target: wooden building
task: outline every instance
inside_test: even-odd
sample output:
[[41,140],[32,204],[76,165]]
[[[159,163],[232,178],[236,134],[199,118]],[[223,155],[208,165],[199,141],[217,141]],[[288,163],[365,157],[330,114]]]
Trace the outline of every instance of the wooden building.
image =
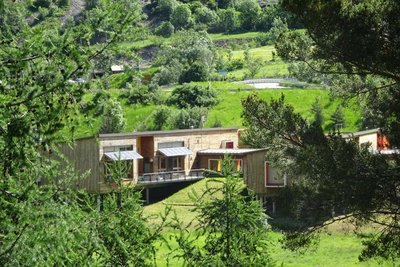
[[127,185],[152,186],[184,180],[194,180],[203,178],[204,169],[208,167],[201,164],[201,160],[197,157],[197,153],[202,150],[212,148],[224,149],[228,147],[232,149],[237,148],[239,139],[238,128],[212,128],[208,129],[195,129],[164,131],[156,131],[115,134],[101,134],[96,136],[78,139],[71,145],[62,145],[60,150],[74,166],[76,171],[80,174],[87,174],[86,178],[78,183],[77,187],[82,188],[94,193],[101,193],[110,191],[116,186],[107,167],[116,161],[125,163],[123,183]]

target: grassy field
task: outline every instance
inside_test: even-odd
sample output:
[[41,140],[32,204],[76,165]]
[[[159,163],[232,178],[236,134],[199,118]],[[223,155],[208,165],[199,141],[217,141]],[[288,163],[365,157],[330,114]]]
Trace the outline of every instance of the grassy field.
[[[270,253],[277,266],[298,267],[304,267],[317,266],[321,267],[362,266],[368,266],[372,267],[379,266],[399,266],[391,262],[372,260],[365,262],[358,262],[358,256],[362,250],[361,239],[352,232],[352,227],[342,226],[338,227],[332,227],[325,233],[321,234],[319,245],[303,254],[283,249],[279,241],[282,237],[282,233],[275,231],[270,231]],[[144,214],[148,216],[153,216],[163,212],[167,204],[182,203],[189,204],[194,201],[188,195],[194,190],[199,193],[203,192],[206,184],[209,180],[201,180],[183,189],[161,202],[158,202],[144,207]],[[167,260],[168,256],[171,252],[170,248],[175,249],[178,247],[174,239],[174,230],[170,229],[166,229],[163,234],[165,239],[168,240],[169,248],[164,242],[159,242],[157,246],[157,266],[167,266]],[[190,210],[194,207],[188,206],[175,206],[171,206],[174,209],[179,220],[185,225],[194,220],[194,225],[196,222],[196,214]],[[170,257],[169,262],[169,266],[182,266],[182,259]],[[149,221],[150,225],[159,222],[154,218]],[[200,246],[205,240],[201,238],[197,241]],[[192,226],[187,229],[193,232],[195,228]],[[218,186],[218,183],[209,182],[213,186]]]
[[[244,84],[238,84],[227,82],[201,82],[195,84],[207,85],[209,84],[218,91],[219,103],[210,110],[209,115],[205,123],[205,127],[212,127],[216,122],[220,122],[223,127],[233,126],[242,127],[242,120],[241,115],[242,111],[241,100],[251,94],[256,93],[262,98],[266,100],[275,99],[284,94],[287,102],[294,106],[296,112],[298,112],[308,119],[312,119],[310,108],[315,99],[319,98],[324,108],[323,114],[325,118],[324,126],[326,131],[330,129],[329,120],[330,116],[334,111],[340,100],[332,100],[329,95],[329,91],[321,89],[291,89],[255,90],[252,86]],[[113,97],[120,100],[122,105],[124,116],[127,120],[127,125],[124,132],[130,132],[137,129],[147,121],[157,106],[155,105],[142,105],[138,104],[132,105],[128,105],[124,99],[119,99],[120,90],[116,89],[108,90]],[[100,118],[85,119],[80,117],[79,127],[77,127],[76,137],[83,137],[96,134],[100,126]],[[343,109],[346,123],[343,131],[354,131],[358,129],[361,112],[355,106]],[[168,91],[163,94],[169,94]]]
[[210,38],[214,41],[221,40],[228,40],[239,39],[243,39],[256,38],[262,32],[246,32],[246,33],[228,34],[223,33],[209,34]]
[[[220,121],[225,126],[241,126],[242,122],[241,115],[242,111],[241,100],[252,93],[257,93],[261,98],[266,100],[279,98],[283,93],[287,102],[288,103],[294,106],[296,112],[301,114],[308,119],[312,119],[310,108],[315,99],[319,98],[324,108],[323,114],[325,118],[324,128],[329,131],[329,117],[334,111],[336,107],[340,102],[337,100],[331,100],[329,94],[329,90],[313,89],[275,89],[273,90],[258,90],[246,91],[242,90],[230,91],[219,94],[220,101],[219,104],[212,108],[206,122],[206,126],[211,126],[216,121]],[[360,116],[359,111],[348,108],[347,107],[344,111],[345,119],[346,123],[343,131],[353,131],[357,130]]]
[[[287,77],[289,73],[287,68],[287,64],[280,60],[276,60],[278,61],[269,62],[265,62],[261,68],[254,77],[255,78],[280,78]],[[244,68],[232,71],[228,73],[227,78],[228,80],[232,80],[239,81],[248,78],[247,75],[248,70],[245,66]]]

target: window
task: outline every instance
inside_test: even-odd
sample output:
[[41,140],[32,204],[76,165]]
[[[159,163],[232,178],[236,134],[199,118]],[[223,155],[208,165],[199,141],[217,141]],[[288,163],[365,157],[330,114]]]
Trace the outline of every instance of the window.
[[169,148],[180,147],[184,147],[184,142],[182,141],[173,141],[175,142],[170,142],[158,143],[158,149]]
[[121,161],[106,161],[104,165],[104,171],[105,177],[107,181],[111,182],[113,179],[112,175],[115,174],[119,176],[120,175],[122,179],[132,179],[133,177],[133,162],[130,160],[123,160]]
[[164,157],[160,157],[159,160],[159,171],[166,171],[166,158]]
[[126,145],[122,146],[113,146],[103,147],[103,151],[104,153],[108,152],[112,152],[127,151],[131,151],[133,150],[133,146],[131,145]]
[[178,171],[182,169],[181,166],[182,166],[181,162],[181,158],[179,157],[174,157],[172,160],[172,167],[174,171]]
[[240,159],[235,159],[234,162],[234,171],[241,173],[242,173],[242,160]]
[[209,159],[208,164],[208,169],[211,170],[220,172],[221,170],[221,164],[223,162],[219,159]]
[[[112,181],[112,174],[115,173],[120,173],[123,179],[132,179],[133,177],[133,160],[107,161],[109,160],[106,160],[104,166],[104,171],[105,177],[107,181]],[[130,151],[134,150],[132,145],[123,145],[121,146],[113,146],[103,147],[103,149],[104,153],[111,152]]]

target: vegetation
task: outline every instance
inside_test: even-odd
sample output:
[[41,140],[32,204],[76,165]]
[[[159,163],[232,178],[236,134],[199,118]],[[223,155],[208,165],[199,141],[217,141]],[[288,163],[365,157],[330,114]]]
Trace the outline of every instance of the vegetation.
[[[187,233],[185,228],[183,228],[181,222],[177,221],[176,226],[181,232],[176,236],[176,240],[182,252],[181,256],[184,260],[185,265],[203,266],[207,265],[220,266],[274,266],[268,254],[267,244],[268,242],[268,230],[266,222],[266,216],[263,211],[258,202],[254,200],[246,201],[248,197],[241,194],[243,186],[240,180],[229,175],[222,183],[222,186],[214,187],[208,187],[205,193],[211,196],[211,199],[204,200],[198,196],[195,209],[198,213],[197,217],[199,224],[197,231],[198,235],[194,236]],[[201,239],[203,236],[206,241],[200,248],[197,241]]]
[[[0,0],[0,262],[2,266],[29,265],[131,265],[156,266],[156,251],[163,255],[167,248],[160,231],[175,250],[171,254],[182,258],[176,264],[234,266],[238,265],[267,266],[276,263],[310,266],[323,262],[329,265],[323,246],[302,256],[278,248],[278,239],[284,238],[286,247],[295,249],[314,242],[315,233],[325,224],[350,217],[358,224],[374,223],[380,226],[363,237],[363,251],[355,235],[334,233],[332,237],[349,246],[344,252],[324,233],[321,238],[331,251],[338,251],[344,258],[331,265],[356,265],[356,253],[363,261],[373,257],[385,258],[384,265],[400,257],[398,158],[372,154],[365,148],[343,140],[337,132],[369,127],[383,126],[394,148],[400,144],[398,40],[398,22],[399,5],[395,0],[367,1],[305,1],[284,0],[282,6],[278,4],[261,6],[256,0],[191,1],[157,0],[148,3],[124,0],[87,1],[87,6],[80,7],[68,0],[46,0],[22,1]],[[284,214],[298,225],[284,235],[267,230],[266,217],[250,194],[243,194],[243,185],[232,177],[207,183],[209,189],[195,203],[194,212],[176,206],[178,221],[193,222],[187,229],[179,222],[172,234],[165,226],[166,213],[155,219],[144,216],[139,195],[130,188],[122,188],[103,196],[102,206],[95,203],[93,195],[73,189],[86,174],[77,175],[57,149],[57,144],[90,135],[137,130],[154,130],[243,125],[247,128],[244,135],[247,144],[258,147],[268,147],[269,158],[288,172],[293,181],[276,199],[285,204]],[[253,86],[224,81],[271,77],[285,77],[289,75],[316,85],[317,89],[306,84],[303,89],[260,90],[255,96]],[[124,166],[116,164],[109,170],[114,181],[119,183]],[[124,73],[113,74],[109,67],[114,64],[125,65]],[[291,30],[304,25],[308,30]],[[160,89],[159,85],[179,86]],[[331,93],[321,87],[332,87]],[[147,15],[140,13],[143,7]]]
[[172,105],[175,105],[180,108],[201,107],[210,107],[216,104],[218,100],[217,101],[216,95],[216,91],[209,87],[205,87],[198,85],[194,85],[186,84],[175,88],[169,98],[168,103]]
[[[291,11],[304,25],[308,32],[283,31],[276,45],[280,56],[287,60],[299,60],[305,62],[314,71],[326,75],[327,81],[345,101],[355,97],[367,115],[363,125],[371,127],[382,127],[388,136],[393,147],[397,147],[400,142],[400,122],[398,104],[399,74],[398,67],[399,51],[391,49],[399,42],[398,35],[392,34],[400,29],[394,18],[400,7],[397,1],[365,1],[361,2],[343,1],[325,2],[321,1],[302,3],[290,0],[284,0],[281,5]],[[250,126],[260,125],[260,121],[251,119],[251,114],[258,109],[252,109],[250,105],[266,108],[264,115],[279,113],[280,121],[278,126],[272,117],[263,122],[263,131],[268,134],[266,142],[281,140],[291,152],[285,156],[300,166],[306,161],[313,162],[313,166],[303,166],[300,172],[302,179],[295,179],[293,190],[299,192],[298,197],[306,192],[306,202],[322,203],[319,205],[311,205],[309,210],[305,209],[303,213],[314,218],[328,216],[328,210],[345,210],[345,214],[351,213],[357,223],[373,221],[381,226],[380,232],[364,242],[365,248],[359,258],[364,259],[371,257],[399,258],[400,230],[398,192],[398,158],[396,154],[390,157],[369,153],[367,147],[358,148],[353,142],[346,142],[339,136],[326,137],[318,125],[309,125],[282,100],[268,105],[254,98],[249,98],[244,102],[247,107],[245,113]],[[301,237],[295,241],[304,244],[304,234],[288,237]],[[370,120],[372,112],[375,119]]]

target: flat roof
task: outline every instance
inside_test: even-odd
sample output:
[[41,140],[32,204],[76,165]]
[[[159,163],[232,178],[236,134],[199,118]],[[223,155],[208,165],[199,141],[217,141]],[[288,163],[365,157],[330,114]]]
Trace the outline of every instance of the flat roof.
[[366,130],[355,132],[354,133],[350,132],[341,133],[341,136],[344,138],[356,137],[370,134],[377,133],[381,130],[380,128],[377,128],[373,129]]
[[202,128],[186,129],[174,130],[152,131],[135,132],[127,133],[118,133],[104,134],[100,134],[97,136],[101,139],[112,139],[119,138],[117,139],[128,138],[134,138],[144,136],[154,136],[171,135],[175,135],[193,133],[203,133],[223,131],[238,131],[240,127],[230,127],[224,128],[221,127],[217,128]]
[[259,151],[266,150],[265,148],[260,148],[256,149],[252,148],[245,148],[227,149],[220,148],[216,149],[206,149],[198,151],[197,154],[204,155],[220,155],[227,154],[238,155],[242,155],[251,153]]

